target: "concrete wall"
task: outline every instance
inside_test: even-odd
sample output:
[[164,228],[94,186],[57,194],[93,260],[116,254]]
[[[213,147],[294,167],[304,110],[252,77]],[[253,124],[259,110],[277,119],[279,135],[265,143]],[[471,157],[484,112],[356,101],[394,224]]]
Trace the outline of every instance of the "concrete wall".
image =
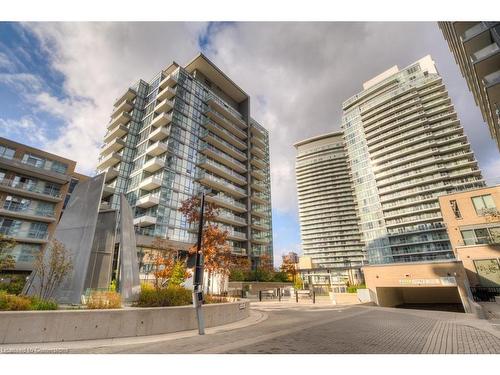
[[456,255],[462,262],[466,271],[470,286],[474,287],[477,286],[481,286],[480,278],[477,273],[475,263],[474,265],[474,260],[494,259],[500,259],[500,246],[477,245],[479,246],[470,246],[460,247],[456,248]]
[[344,305],[358,304],[362,303],[358,297],[357,293],[331,293],[331,296],[333,304]]
[[[74,341],[81,340],[104,339],[164,334],[181,331],[196,329],[197,323],[194,306],[180,306],[177,307],[139,308],[107,310],[87,310],[4,312],[0,312],[0,344]],[[250,305],[246,299],[238,302],[204,305],[203,308],[206,327],[210,327],[232,323],[249,317]]]
[[278,288],[289,288],[294,285],[290,282],[242,282],[232,281],[228,283],[228,287],[229,291],[234,290],[248,290],[249,294],[253,295],[258,294],[259,291],[274,290]]
[[[470,311],[468,296],[468,283],[465,270],[461,261],[403,263],[369,266],[363,268],[367,287],[376,297],[376,303],[383,306],[395,306],[405,302],[422,303],[449,303],[457,294],[449,289],[455,289],[458,294],[466,312]],[[422,289],[422,291],[412,291],[406,292],[406,289]],[[441,292],[439,288],[447,289]]]

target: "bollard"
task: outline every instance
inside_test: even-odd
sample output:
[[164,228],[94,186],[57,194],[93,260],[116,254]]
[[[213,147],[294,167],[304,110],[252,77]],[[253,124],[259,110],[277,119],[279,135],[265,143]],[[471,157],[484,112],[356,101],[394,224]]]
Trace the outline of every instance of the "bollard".
[[281,302],[281,288],[278,289],[278,294],[279,302]]
[[262,299],[262,291],[259,291],[259,300],[261,303]]
[[298,293],[299,292],[295,291],[296,301],[297,304],[298,302]]
[[313,292],[313,304],[315,304],[315,298],[316,294],[314,290]]
[[245,294],[244,290],[241,290],[241,298],[245,298]]

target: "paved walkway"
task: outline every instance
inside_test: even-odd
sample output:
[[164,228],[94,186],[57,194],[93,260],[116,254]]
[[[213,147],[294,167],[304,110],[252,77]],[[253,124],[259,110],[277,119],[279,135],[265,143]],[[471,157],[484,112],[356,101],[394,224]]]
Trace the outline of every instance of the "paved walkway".
[[69,344],[52,344],[53,347],[67,348],[59,352],[84,353],[254,353],[258,354],[285,353],[430,353],[500,353],[500,332],[489,321],[477,319],[470,315],[458,313],[404,309],[396,309],[367,306],[351,306],[313,305],[307,302],[299,303],[262,302],[252,303],[253,317],[244,323],[207,330],[207,336],[198,336],[192,332],[153,337],[122,339],[112,342],[80,342]]

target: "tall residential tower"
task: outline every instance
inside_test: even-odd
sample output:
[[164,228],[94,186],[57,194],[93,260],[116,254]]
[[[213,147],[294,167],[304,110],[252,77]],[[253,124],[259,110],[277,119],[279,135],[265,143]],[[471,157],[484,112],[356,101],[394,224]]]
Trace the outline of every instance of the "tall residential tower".
[[313,268],[319,269],[309,274],[321,272],[320,268],[327,269],[338,277],[345,276],[349,269],[360,269],[364,262],[363,244],[360,240],[357,215],[343,138],[341,132],[336,132],[314,137],[294,144],[297,150],[296,169],[302,247],[304,255],[310,257]]
[[232,249],[235,254],[248,255],[255,261],[263,254],[272,255],[272,234],[269,159],[269,136],[267,131],[250,117],[250,97],[206,57],[201,54],[183,67],[174,62],[148,82],[141,80],[127,90],[115,102],[97,169],[107,172],[106,200],[113,209],[119,205],[119,193],[125,193],[134,211],[136,225],[142,234],[167,238],[175,246],[195,242],[195,231],[191,230],[182,214],[178,211],[181,201],[198,194],[202,189],[210,195],[206,198],[221,208],[218,224],[228,231]]
[[438,22],[439,26],[460,69],[477,104],[481,111],[483,118],[488,124],[491,136],[496,142],[500,151],[500,22]]
[[435,260],[453,258],[453,253],[441,215],[438,197],[442,195],[485,186],[482,176],[446,89],[431,57],[427,56],[403,69],[395,66],[364,84],[363,91],[344,102],[342,125],[359,215],[360,226],[370,264]]

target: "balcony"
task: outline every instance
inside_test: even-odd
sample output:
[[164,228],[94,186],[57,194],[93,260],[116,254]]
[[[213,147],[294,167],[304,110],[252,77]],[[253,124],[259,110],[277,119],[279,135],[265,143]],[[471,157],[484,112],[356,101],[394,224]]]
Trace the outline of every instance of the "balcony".
[[102,171],[106,173],[105,180],[106,183],[110,181],[111,181],[117,177],[118,177],[119,173],[118,169],[111,167],[109,167]]
[[265,157],[265,152],[261,149],[254,146],[252,146],[251,151],[251,153],[257,156],[262,159],[266,158]]
[[483,32],[488,30],[486,23],[482,22],[478,22],[477,24],[471,27],[466,30],[461,38],[463,43],[465,43],[471,39],[477,36]]
[[8,237],[13,238],[15,241],[19,242],[40,244],[44,244],[48,242],[48,232],[44,231],[28,230],[13,230],[10,228],[0,227],[0,233]]
[[102,198],[106,198],[112,195],[114,195],[116,190],[114,185],[105,185],[103,189]]
[[114,152],[110,154],[101,159],[98,165],[97,164],[97,169],[102,170],[107,169],[105,168],[111,167],[117,164],[122,160],[122,156],[119,154]]
[[255,216],[261,218],[268,218],[268,212],[261,209],[252,208],[251,213],[252,216]]
[[170,99],[166,99],[157,104],[155,108],[154,107],[154,112],[158,113],[169,112],[172,108],[173,110],[174,105],[173,101],[169,100]]
[[137,199],[136,204],[137,207],[147,208],[155,206],[159,204],[159,196],[157,195],[147,194]]
[[265,175],[262,171],[262,170],[254,168],[251,168],[251,175],[255,178],[262,181],[263,180],[265,180]]
[[212,121],[208,119],[205,123],[205,127],[212,132],[241,150],[246,150],[247,146],[245,142],[243,142],[229,131]]
[[170,87],[166,87],[165,89],[161,90],[158,94],[157,99],[160,101],[162,101],[166,99],[170,100],[175,96],[176,92],[176,90]]
[[115,108],[111,116],[112,117],[114,117],[118,115],[122,112],[129,112],[133,107],[133,103],[130,101],[125,99],[116,107]]
[[170,127],[161,127],[157,128],[150,133],[148,139],[152,141],[160,141],[164,139],[169,136],[170,132]]
[[0,209],[0,215],[18,219],[31,220],[41,222],[51,223],[56,221],[55,215],[54,211],[49,211],[39,210],[31,208],[26,208],[18,206],[11,205],[7,205],[6,201],[6,206]]
[[474,68],[478,77],[483,77],[497,70],[500,65],[500,49],[499,45],[494,41],[493,43],[489,45],[474,53],[472,57]]
[[254,136],[252,136],[251,139],[251,143],[256,146],[263,150],[267,149],[266,148],[266,145],[264,141],[260,138],[258,138]]
[[208,202],[210,202],[220,207],[227,208],[237,212],[241,212],[242,213],[247,211],[245,206],[244,204],[234,200],[234,199],[221,195],[218,195],[214,196],[206,196],[207,203]]
[[216,147],[220,150],[241,161],[246,160],[246,155],[238,149],[232,145],[216,135],[211,133],[207,130],[202,133],[202,139],[208,143]]
[[264,169],[266,167],[266,163],[262,160],[255,157],[252,157],[251,160],[251,164],[257,167],[257,168]]
[[264,194],[253,192],[251,196],[252,203],[253,202],[260,204],[267,204],[268,202]]
[[42,200],[52,202],[59,202],[63,199],[59,191],[60,190],[49,189],[40,187],[34,184],[23,183],[10,179],[5,178],[0,180],[0,190],[5,192]]
[[155,172],[160,169],[164,168],[165,164],[164,160],[157,158],[159,157],[154,157],[144,163],[142,169],[149,172]]
[[124,148],[126,144],[124,140],[120,138],[116,138],[110,142],[104,145],[104,146],[101,150],[100,154],[101,156],[105,156],[113,152],[117,152]]
[[263,222],[257,221],[252,221],[252,225],[251,223],[252,228],[257,230],[264,231],[268,231],[270,228],[271,227],[267,224]]
[[197,180],[201,183],[214,188],[225,192],[235,197],[240,198],[246,197],[246,191],[243,189],[235,185],[230,183],[223,179],[215,176],[203,171],[197,174]]
[[200,152],[204,154],[234,170],[241,173],[245,173],[247,170],[244,164],[223,152],[219,150],[211,145],[205,145],[201,148]]
[[168,146],[167,144],[163,142],[157,141],[149,146],[146,150],[146,154],[154,156],[156,156],[160,155],[164,153],[168,150]]
[[159,89],[163,89],[167,87],[172,87],[176,85],[177,83],[177,76],[176,78],[173,74],[169,74],[169,75],[163,78],[159,85]]
[[247,134],[237,126],[232,123],[223,116],[218,113],[218,112],[214,110],[209,108],[205,113],[208,119],[213,121],[219,125],[224,128],[232,134],[243,140],[247,138]]
[[161,186],[162,182],[161,178],[154,176],[150,176],[141,181],[139,185],[139,188],[145,190],[150,191],[155,189]]
[[133,224],[136,226],[143,227],[152,226],[150,225],[155,225],[157,221],[157,218],[149,215],[145,215],[141,216],[134,218]]
[[116,107],[120,105],[120,103],[124,101],[125,100],[132,101],[136,96],[136,92],[130,88],[124,93],[124,94],[117,99],[113,105]]
[[27,174],[45,181],[56,182],[54,183],[64,184],[70,181],[70,178],[67,174],[54,171],[48,168],[49,166],[46,162],[42,165],[35,165],[22,160],[23,159],[12,158],[8,158],[0,156],[0,168],[4,168],[22,174]]
[[263,237],[252,236],[251,242],[259,244],[269,244],[270,242],[270,240]]
[[228,230],[228,238],[229,240],[242,241],[246,241],[247,239],[246,234],[242,232],[232,231],[234,230]]
[[218,163],[213,160],[209,159],[206,157],[202,157],[198,165],[216,174],[240,185],[245,185],[247,181],[243,176],[235,172],[221,164]]
[[172,115],[170,114],[162,113],[154,118],[150,125],[153,127],[163,127],[168,124],[172,121]]
[[225,104],[219,99],[214,96],[215,95],[210,95],[207,100],[207,104],[212,108],[219,112],[231,122],[235,124],[244,129],[247,128],[247,124],[245,122],[242,118],[241,114],[239,114],[236,110]]
[[217,221],[235,226],[246,226],[247,224],[246,220],[245,219],[235,215],[228,212],[222,211],[216,218]]
[[114,128],[108,130],[108,132],[105,136],[104,138],[104,142],[107,143],[111,142],[114,139],[123,137],[124,135],[128,133],[128,128],[123,125],[119,125]]
[[113,118],[111,120],[107,127],[107,129],[111,129],[115,128],[115,127],[120,124],[123,125],[129,124],[128,123],[131,119],[131,115],[125,112],[121,112],[120,114]]
[[255,180],[252,180],[251,187],[254,191],[255,190],[262,192],[266,191],[266,186],[265,184]]
[[256,137],[263,139],[265,139],[265,133],[261,130],[254,126],[251,126],[251,133]]

